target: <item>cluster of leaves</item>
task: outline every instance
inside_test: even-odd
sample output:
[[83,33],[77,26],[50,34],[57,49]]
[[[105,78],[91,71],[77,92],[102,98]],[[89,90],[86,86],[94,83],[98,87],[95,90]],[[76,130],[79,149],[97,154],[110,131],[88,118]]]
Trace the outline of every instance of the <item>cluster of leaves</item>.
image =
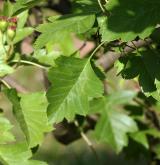
[[[18,0],[14,3],[7,1],[3,3],[2,16],[12,17],[16,16],[18,20],[17,25],[16,34],[12,42],[7,42],[6,33],[0,31],[0,74],[2,85],[6,85],[1,90],[8,98],[12,105],[13,109],[13,114],[19,124],[24,136],[23,141],[17,141],[11,131],[13,126],[5,116],[1,112],[0,119],[1,124],[0,129],[1,134],[0,145],[0,160],[3,164],[10,165],[16,165],[21,164],[28,165],[32,164],[36,165],[46,164],[46,163],[30,159],[32,156],[32,149],[43,143],[44,133],[53,131],[53,125],[65,120],[75,123],[77,115],[84,116],[97,115],[97,122],[94,130],[94,134],[98,141],[105,142],[113,148],[118,153],[123,151],[132,156],[136,154],[147,154],[151,157],[154,152],[154,159],[160,159],[159,145],[160,131],[159,114],[158,109],[160,104],[159,83],[160,78],[159,69],[160,65],[159,44],[159,27],[160,19],[159,14],[160,0],[154,0],[150,1],[146,0],[111,0],[107,1],[103,0],[71,0],[72,13],[60,16],[52,16],[46,19],[43,24],[37,25],[37,27],[26,27],[26,23],[29,16],[29,10],[38,4],[43,6],[46,1],[34,0]],[[133,90],[125,90],[122,88],[118,91],[109,91],[104,90],[104,83],[107,78],[107,74],[102,71],[103,69],[96,65],[96,59],[95,55],[98,50],[103,47],[104,52],[110,50],[121,53],[123,46],[130,42],[140,40],[144,40],[151,37],[152,43],[139,49],[135,46],[133,52],[128,54],[117,61],[116,66],[122,78],[132,80],[136,85]],[[11,74],[20,66],[25,64],[40,67],[46,71],[50,86],[47,91],[31,93],[21,93],[10,87],[3,78]],[[85,40],[92,40],[98,47],[86,58],[79,58],[79,50],[74,49],[73,38],[73,34]],[[27,37],[33,34],[38,31],[40,34],[34,43],[34,51],[29,58],[22,54],[19,48],[22,41]],[[135,146],[139,147],[138,153]],[[152,144],[153,138],[156,142]],[[83,123],[80,124],[83,129]]]

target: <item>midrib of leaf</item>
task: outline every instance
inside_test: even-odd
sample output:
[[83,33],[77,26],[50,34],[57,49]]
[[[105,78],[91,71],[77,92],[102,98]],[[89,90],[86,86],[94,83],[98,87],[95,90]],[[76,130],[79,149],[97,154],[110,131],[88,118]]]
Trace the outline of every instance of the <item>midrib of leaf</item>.
[[[27,141],[30,141],[29,130],[25,119],[23,111],[21,107],[20,103],[17,103],[19,104],[15,103],[20,101],[17,100],[18,97],[16,92],[14,91],[11,92],[13,93],[9,93],[9,97],[10,95],[9,99],[13,104],[13,106],[14,107],[14,103],[16,105],[15,109],[18,109],[16,110],[13,109],[13,111],[17,117],[17,121],[22,124],[20,124],[21,129],[25,132],[26,136],[25,137]],[[15,94],[16,98],[16,101],[14,99],[13,100]],[[7,96],[7,92],[6,90],[6,94]],[[26,122],[23,122],[24,121]]]
[[115,134],[115,132],[113,128],[114,128],[112,122],[109,117],[108,113],[107,113],[110,127],[110,130],[112,134],[112,138],[114,139],[114,144],[117,149],[116,141],[116,137],[114,136]]
[[[19,123],[22,123],[20,125],[21,129],[25,132],[26,136],[25,137],[28,143],[30,141],[29,130],[28,125],[27,127],[27,123],[25,117],[25,116],[21,107],[18,108],[21,108],[17,111],[19,112],[16,112],[17,116],[17,121],[18,119]],[[26,122],[23,122],[24,121]]]
[[[115,135],[115,132],[113,128],[114,128],[112,124],[112,120],[111,122],[109,112],[105,111],[109,122],[110,131],[112,132],[110,132],[112,135],[113,140],[114,138],[114,144],[117,149],[116,140],[116,139],[114,135]],[[105,127],[103,127],[103,132],[105,129]],[[108,110],[110,108],[108,105]],[[107,123],[106,121],[105,126]]]
[[[74,82],[75,82],[73,85],[73,87],[72,85],[69,91],[65,96],[62,102],[59,107],[58,107],[56,111],[59,111],[60,108],[61,110],[61,108],[67,99],[74,89],[77,84],[78,81],[79,83],[79,78],[80,80],[81,76],[85,70],[87,65],[88,65],[88,62],[90,62],[90,58],[89,58],[84,66],[84,67],[77,78],[76,78]],[[52,114],[51,119],[53,116]],[[82,107],[82,109],[83,109],[83,108]]]

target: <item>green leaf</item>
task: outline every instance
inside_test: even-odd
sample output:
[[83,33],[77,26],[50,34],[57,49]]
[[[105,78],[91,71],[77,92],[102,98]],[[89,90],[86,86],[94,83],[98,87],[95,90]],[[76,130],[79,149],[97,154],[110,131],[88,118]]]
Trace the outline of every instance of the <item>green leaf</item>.
[[29,160],[27,159],[31,158],[32,154],[30,150],[29,151],[26,143],[19,143],[17,144],[5,145],[1,145],[0,148],[0,160],[3,164],[4,165],[18,165],[22,164],[25,165],[47,165],[46,163],[34,160]]
[[36,50],[34,53],[33,57],[37,59],[39,62],[47,65],[56,66],[55,61],[60,55],[61,57],[61,52],[59,51],[52,51],[49,53],[47,53],[45,49],[38,49],[40,50]]
[[6,75],[10,74],[14,72],[14,69],[8,65],[4,63],[0,63],[0,77],[2,77]]
[[156,154],[156,158],[159,159],[160,159],[160,144],[159,144],[154,147],[154,151]]
[[[159,139],[160,138],[160,134],[159,130],[158,130],[154,128],[150,129],[143,131],[148,135],[152,136],[157,139]],[[160,159],[160,144],[157,143],[157,144],[153,146],[153,151],[155,152],[156,156],[156,158]]]
[[[107,98],[102,98],[102,99],[103,104],[101,103],[101,111],[100,109],[101,115],[100,119],[97,123],[95,131],[96,136],[98,140],[105,142],[111,145],[116,151],[116,152],[120,152],[123,148],[125,146],[127,146],[128,142],[128,138],[127,133],[137,132],[137,126],[133,119],[128,116],[122,112],[113,109],[113,106],[117,105],[118,103],[122,103],[117,99],[116,98],[117,102],[116,104],[116,101],[111,103],[110,101],[108,102]],[[114,100],[113,98],[112,102]],[[103,108],[102,105],[103,105],[104,105]]]
[[138,77],[138,80],[140,85],[147,96],[152,95],[155,99],[160,100],[160,90],[159,92],[160,86],[160,82],[159,84],[160,78],[160,74],[159,70],[160,66],[160,62],[159,51],[150,49],[148,50],[139,51],[139,54],[141,55],[137,56],[136,54],[129,55],[127,61],[128,62],[125,62],[124,68],[121,73],[122,73],[122,77],[126,79],[133,79],[134,77]]
[[84,13],[82,14],[89,13],[95,13],[93,14],[101,12],[101,10],[99,6],[98,1],[88,0],[76,0],[76,1],[72,3],[72,7],[74,12],[79,13]]
[[129,90],[125,90],[121,91],[115,92],[106,96],[107,101],[107,105],[110,106],[124,104],[129,102],[133,100],[132,99],[137,95],[137,92]]
[[15,44],[27,37],[31,34],[33,33],[34,29],[35,28],[28,27],[24,27],[26,28],[18,29],[17,28],[15,39],[14,37],[13,43]]
[[156,128],[153,128],[143,131],[145,134],[152,136],[155,138],[160,138],[160,134],[159,130],[156,129]]
[[99,113],[102,112],[103,108],[104,108],[105,104],[104,100],[101,98],[96,98],[90,101],[90,108],[88,113],[91,114]]
[[2,15],[7,16],[8,16],[8,17],[12,15],[13,6],[11,2],[8,0],[5,2],[4,1],[3,8]]
[[139,131],[139,132],[132,133],[131,132],[130,137],[137,142],[142,145],[147,149],[149,149],[149,145],[146,135],[147,134],[143,131]]
[[11,132],[10,131],[12,127],[13,127],[9,121],[10,120],[7,120],[1,113],[0,116],[0,132],[1,136],[0,140],[0,144],[5,144],[5,143],[14,141],[15,139]]
[[18,29],[20,29],[24,27],[27,21],[28,15],[28,10],[25,11],[21,13],[16,17],[18,17],[17,28]]
[[[121,91],[115,92],[106,96],[107,106],[110,107],[108,106],[114,107],[120,104],[124,104],[129,102],[133,100],[132,99],[138,94],[134,91],[128,90],[125,90]],[[99,113],[103,112],[103,110],[105,106],[105,100],[104,102],[103,98],[97,98],[99,99],[94,99],[90,101],[90,108],[89,113],[91,114],[95,113]]]
[[21,97],[18,97],[16,90],[12,89],[10,90],[6,90],[4,91],[7,96],[13,105],[13,111],[16,118],[20,125],[23,132],[26,137],[29,147],[33,147],[42,142],[44,133],[47,132],[51,131],[52,127],[48,124],[48,120],[47,116],[46,111],[48,104],[47,99],[46,101],[45,93],[42,92],[29,94],[21,94]]
[[160,23],[160,16],[159,12],[160,2],[159,0],[151,0],[153,1],[144,0],[138,1],[140,0],[130,0],[128,3],[128,0],[109,0],[109,1],[106,5],[106,9],[110,12],[110,16],[107,18],[106,16],[102,16],[99,20],[100,32],[102,36],[102,40],[105,41],[112,41],[117,39],[121,39],[123,41],[130,41],[134,39],[138,36],[143,39],[147,37],[152,33],[155,28],[156,25]]
[[[38,31],[42,33],[38,38],[35,43],[35,48],[38,49],[42,48],[44,46],[49,42],[56,43],[60,42],[62,43],[64,37],[72,32],[79,34],[83,33],[89,30],[93,25],[95,21],[95,15],[91,14],[87,15],[78,14],[80,15],[71,15],[63,16],[55,20],[51,23],[48,23],[40,25],[37,29]],[[66,40],[65,41],[66,43]]]
[[120,112],[111,109],[105,108],[102,116],[98,123],[97,123],[95,132],[98,139],[98,140],[106,142],[112,146],[116,151],[116,152],[120,152],[124,146],[127,146],[128,142],[128,140],[127,133],[134,132],[138,131],[137,130],[137,127],[135,121],[134,123],[133,119],[126,115]]
[[56,62],[56,63],[58,67],[54,68],[52,68],[49,72],[48,76],[50,81],[52,85],[50,89],[49,89],[47,93],[47,97],[49,102],[48,114],[50,122],[55,123],[57,123],[61,121],[65,118],[70,121],[74,118],[75,114],[84,115],[88,114],[89,108],[89,100],[90,98],[99,97],[102,95],[103,91],[103,85],[94,72],[91,65],[90,60],[91,59],[80,59],[71,57],[67,57],[61,56],[63,57],[58,58]]
[[16,15],[28,9],[29,9],[43,1],[45,0],[17,0],[13,7],[12,15]]

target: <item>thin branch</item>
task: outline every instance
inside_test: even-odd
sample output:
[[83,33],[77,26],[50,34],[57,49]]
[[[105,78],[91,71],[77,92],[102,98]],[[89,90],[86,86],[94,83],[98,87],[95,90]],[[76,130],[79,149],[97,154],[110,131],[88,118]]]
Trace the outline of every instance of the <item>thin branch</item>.
[[2,83],[3,84],[9,89],[11,89],[11,87],[4,79],[0,79],[0,80]]
[[92,53],[90,57],[91,59],[95,54],[99,49],[100,49],[102,45],[103,45],[108,41],[105,41],[103,42],[96,47]]
[[[135,49],[131,47],[134,46],[138,47],[137,48],[138,50],[138,48],[146,46],[151,44],[152,42],[152,40],[148,38],[149,39],[134,41],[127,43],[127,45],[130,45],[125,47],[123,52],[119,53],[111,51],[108,51],[107,53],[97,60],[97,65],[103,66],[101,67],[104,68],[105,71],[109,70],[119,58],[125,56],[125,55],[130,53],[134,51],[135,51]],[[133,44],[134,42],[134,45]]]
[[16,89],[18,92],[23,93],[28,93],[28,90],[17,82],[18,81],[14,80],[15,79],[9,76],[7,76],[2,79],[8,86],[8,87],[12,88],[11,87]]
[[105,13],[106,12],[101,2],[101,0],[98,0],[98,3],[103,13]]
[[18,61],[20,60],[13,60],[9,63],[20,63],[32,65],[37,67],[43,69],[47,70],[47,67],[44,66],[30,61],[22,60]]
[[92,151],[94,154],[97,160],[98,162],[99,160],[96,150],[94,149],[96,148],[94,148],[92,143],[89,139],[85,134],[84,132],[80,127],[78,122],[76,121],[74,122],[77,128],[79,129],[80,133],[81,136],[86,143]]

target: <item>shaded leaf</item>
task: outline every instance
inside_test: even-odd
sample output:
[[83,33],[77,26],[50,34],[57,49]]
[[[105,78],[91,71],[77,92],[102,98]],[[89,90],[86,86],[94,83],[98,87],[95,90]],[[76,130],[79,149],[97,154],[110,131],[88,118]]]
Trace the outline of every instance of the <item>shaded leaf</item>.
[[124,66],[123,70],[121,72],[123,78],[128,79],[133,79],[134,77],[138,77],[138,79],[139,83],[143,90],[148,96],[151,95],[156,99],[159,100],[160,98],[159,90],[160,86],[159,82],[160,80],[160,74],[159,70],[160,66],[160,60],[159,51],[149,49],[151,50],[139,51],[140,56],[136,56],[136,54],[132,54],[131,56],[127,57],[128,59]]
[[72,7],[74,12],[79,13],[84,13],[82,14],[87,13],[93,13],[93,14],[101,12],[101,10],[99,6],[98,1],[88,0],[76,0],[76,1],[72,3]]
[[143,39],[147,37],[154,31],[155,27],[159,22],[160,24],[160,16],[159,12],[160,2],[159,0],[151,0],[153,1],[144,0],[138,1],[140,0],[130,0],[128,3],[128,0],[110,0],[106,5],[106,9],[110,12],[110,16],[107,18],[106,16],[102,16],[99,21],[100,31],[102,38],[103,41],[112,41],[117,39],[121,39],[123,41],[130,41],[134,39],[138,36]]
[[146,135],[147,134],[143,131],[139,131],[139,132],[132,133],[131,132],[130,137],[137,142],[142,145],[147,149],[149,149],[149,145]]

